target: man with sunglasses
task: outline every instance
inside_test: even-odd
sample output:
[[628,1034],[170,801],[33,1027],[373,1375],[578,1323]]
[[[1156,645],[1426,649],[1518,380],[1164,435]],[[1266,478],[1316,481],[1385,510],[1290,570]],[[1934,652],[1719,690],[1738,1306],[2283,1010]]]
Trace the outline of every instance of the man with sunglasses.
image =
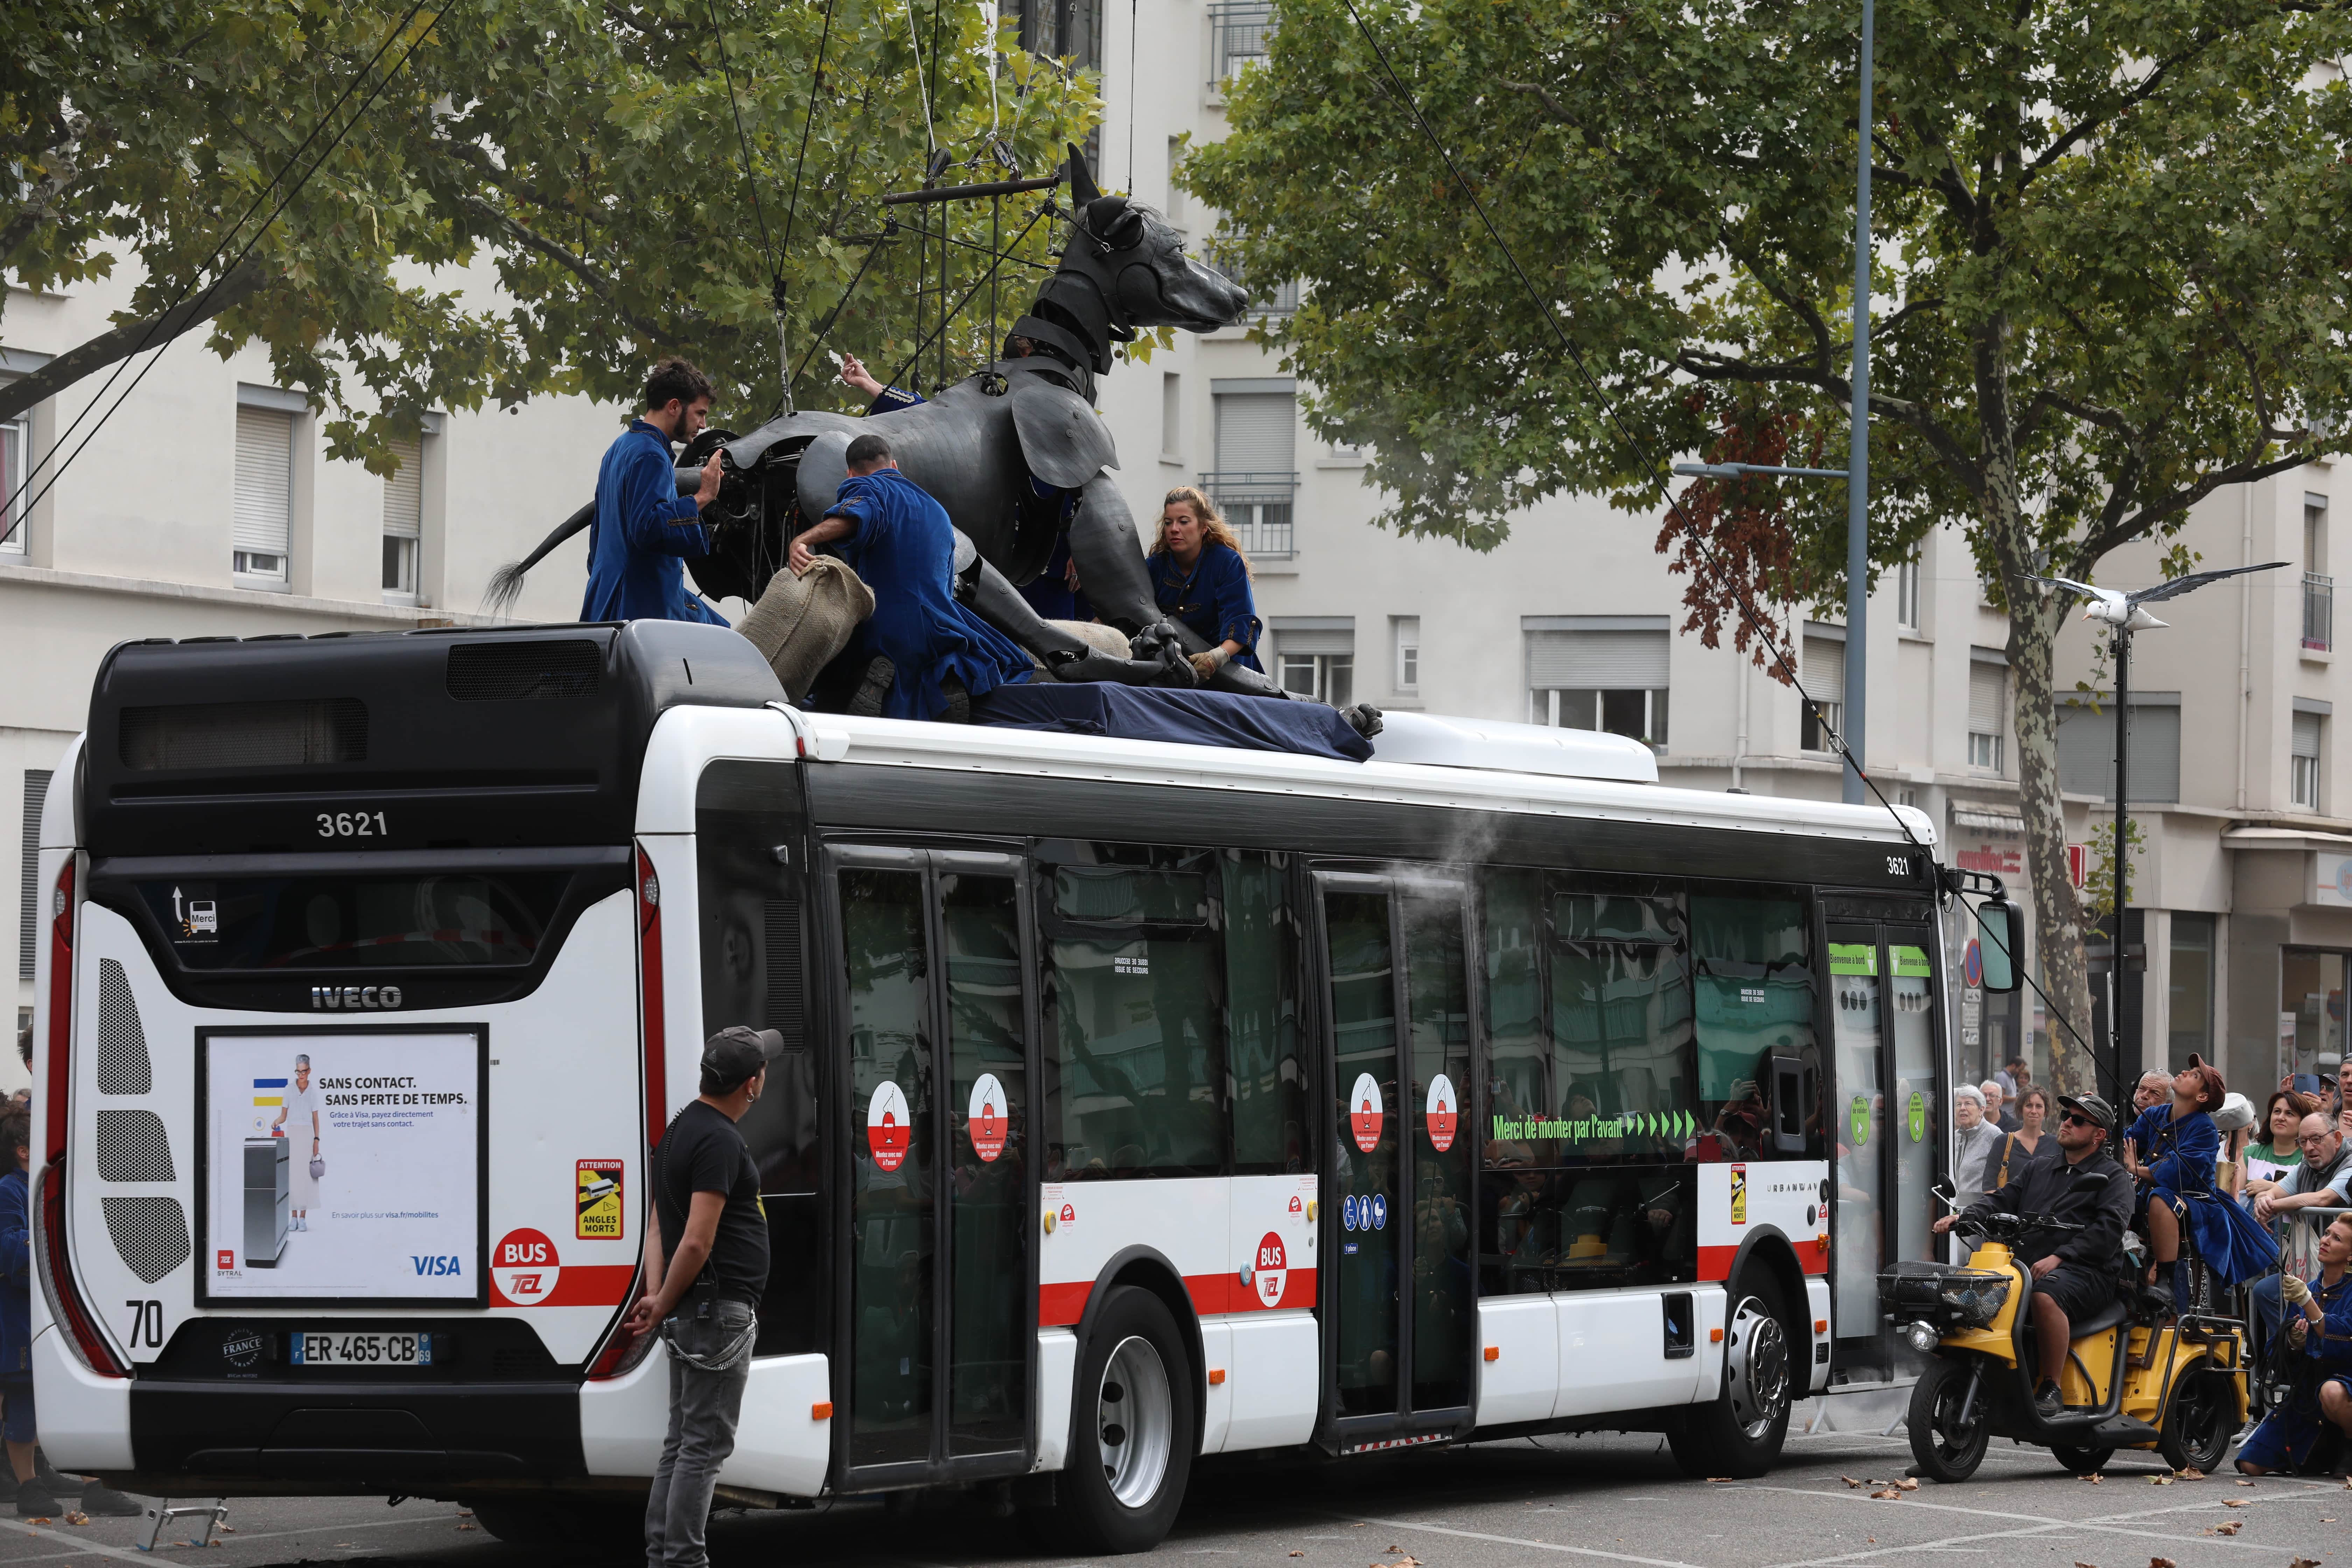
[[2063,1365],[2071,1337],[2071,1322],[2106,1307],[2116,1296],[2122,1238],[2133,1211],[2134,1182],[2104,1151],[2115,1121],[2113,1110],[2099,1095],[2060,1096],[2061,1117],[2053,1137],[2063,1158],[2030,1160],[2002,1188],[1934,1224],[1937,1233],[1948,1232],[1958,1221],[1996,1213],[2047,1215],[2083,1228],[2027,1234],[2012,1249],[2016,1260],[2028,1266],[2033,1281],[2031,1310],[2041,1374],[2035,1395],[2036,1411],[2046,1420],[2064,1413],[2063,1401],[2053,1373]]

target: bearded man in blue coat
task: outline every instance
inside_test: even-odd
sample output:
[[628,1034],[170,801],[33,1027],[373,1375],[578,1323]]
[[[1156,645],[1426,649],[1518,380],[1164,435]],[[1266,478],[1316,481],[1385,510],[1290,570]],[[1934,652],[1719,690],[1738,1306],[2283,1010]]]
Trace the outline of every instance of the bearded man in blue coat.
[[1030,657],[954,597],[955,532],[944,507],[900,472],[886,439],[876,433],[853,439],[845,453],[847,474],[824,520],[794,539],[788,558],[793,571],[805,572],[816,546],[830,546],[872,590],[876,606],[843,657],[868,661],[867,684],[851,709],[895,718],[969,721],[971,703],[1000,687],[1027,680],[1033,667]]
[[608,449],[602,462],[595,492],[595,517],[589,532],[589,578],[580,617],[583,623],[656,618],[728,625],[684,580],[683,561],[709,554],[709,530],[698,521],[700,510],[718,497],[721,476],[720,458],[715,452],[704,467],[696,494],[678,496],[671,447],[674,442],[691,442],[704,428],[712,400],[712,384],[694,365],[675,357],[659,363],[647,378],[644,412]]

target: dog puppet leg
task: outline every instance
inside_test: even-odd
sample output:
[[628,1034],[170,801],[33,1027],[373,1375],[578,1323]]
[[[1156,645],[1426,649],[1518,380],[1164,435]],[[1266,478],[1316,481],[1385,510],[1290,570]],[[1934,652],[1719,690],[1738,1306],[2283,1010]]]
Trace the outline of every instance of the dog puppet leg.
[[957,596],[985,621],[1036,659],[1055,679],[1065,681],[1107,681],[1133,685],[1168,685],[1171,671],[1162,660],[1118,658],[1040,616],[1001,573],[981,557],[970,541],[959,531],[955,555]]

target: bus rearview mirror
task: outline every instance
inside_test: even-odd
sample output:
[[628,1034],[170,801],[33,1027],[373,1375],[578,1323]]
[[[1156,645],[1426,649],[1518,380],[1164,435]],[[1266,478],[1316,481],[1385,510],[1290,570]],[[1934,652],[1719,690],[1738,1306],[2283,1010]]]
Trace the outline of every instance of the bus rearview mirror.
[[2021,986],[2020,958],[2023,924],[2019,908],[2004,898],[1986,899],[1976,910],[1983,989],[1993,994],[2015,993]]

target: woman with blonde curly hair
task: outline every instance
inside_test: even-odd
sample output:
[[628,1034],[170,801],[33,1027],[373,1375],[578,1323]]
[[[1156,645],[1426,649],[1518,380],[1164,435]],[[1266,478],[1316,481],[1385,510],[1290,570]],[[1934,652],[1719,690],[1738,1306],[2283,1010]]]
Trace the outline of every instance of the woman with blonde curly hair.
[[1255,609],[1250,567],[1233,531],[1209,496],[1193,486],[1179,486],[1166,493],[1158,535],[1147,561],[1159,608],[1213,645],[1190,658],[1196,672],[1205,684],[1229,663],[1264,674],[1255,651],[1263,626]]

